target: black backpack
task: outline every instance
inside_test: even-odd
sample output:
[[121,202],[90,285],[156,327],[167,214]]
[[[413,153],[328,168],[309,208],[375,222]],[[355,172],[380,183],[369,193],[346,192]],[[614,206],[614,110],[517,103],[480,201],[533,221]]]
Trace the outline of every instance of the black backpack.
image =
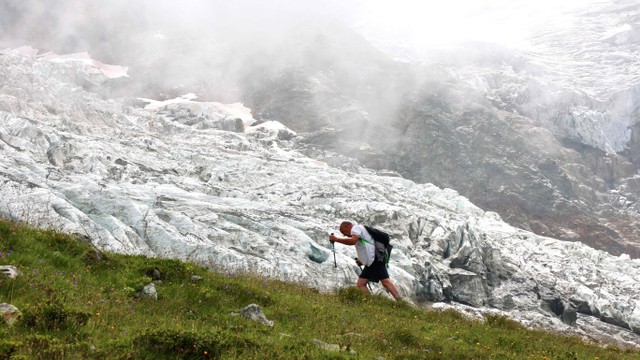
[[364,227],[374,240],[375,250],[375,261],[379,261],[383,262],[388,267],[390,257],[393,247],[390,243],[390,238],[387,233],[372,227],[364,225]]

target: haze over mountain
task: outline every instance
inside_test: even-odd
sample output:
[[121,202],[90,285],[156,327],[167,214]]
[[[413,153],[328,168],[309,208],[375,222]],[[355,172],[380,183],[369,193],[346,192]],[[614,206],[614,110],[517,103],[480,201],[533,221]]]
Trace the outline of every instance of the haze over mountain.
[[[342,218],[373,223],[391,232],[398,243],[391,268],[404,293],[419,301],[445,301],[504,312],[527,323],[637,346],[640,316],[637,299],[640,246],[638,235],[640,143],[638,135],[638,2],[597,0],[588,4],[549,5],[553,21],[541,28],[542,11],[531,13],[531,23],[497,43],[500,26],[467,39],[461,29],[466,20],[476,27],[507,17],[517,6],[495,1],[492,7],[442,8],[453,24],[439,25],[449,42],[427,41],[418,45],[401,30],[380,34],[376,27],[385,8],[380,2],[363,15],[359,3],[298,4],[286,2],[196,3],[178,6],[170,2],[113,2],[106,8],[97,2],[52,1],[45,8],[34,1],[5,1],[0,6],[1,46],[14,49],[0,52],[0,177],[2,181],[0,211],[4,216],[80,233],[105,250],[182,258],[235,269],[250,269],[291,280],[305,281],[324,290],[353,283],[357,274],[349,249],[339,249],[339,270],[330,265],[327,235]],[[59,56],[46,51],[62,54],[87,51],[89,55]]]
[[[108,8],[97,2],[53,1],[44,7],[35,1],[4,1],[2,43],[8,46],[28,45],[61,53],[85,51],[104,62],[128,65],[130,78],[110,85],[108,96],[139,96],[163,100],[193,92],[202,100],[245,103],[257,119],[277,119],[299,133],[309,133],[308,142],[357,158],[368,167],[392,169],[413,180],[453,188],[485,209],[497,211],[511,224],[542,234],[586,243],[614,254],[638,255],[637,196],[638,140],[634,133],[637,114],[638,53],[638,1],[542,2],[534,6],[522,1],[495,1],[473,3],[459,2],[433,7],[403,1],[391,7],[384,2],[272,2],[244,1],[236,4],[192,1],[187,7],[171,2],[112,2]],[[360,134],[362,145],[351,140],[353,131]]]

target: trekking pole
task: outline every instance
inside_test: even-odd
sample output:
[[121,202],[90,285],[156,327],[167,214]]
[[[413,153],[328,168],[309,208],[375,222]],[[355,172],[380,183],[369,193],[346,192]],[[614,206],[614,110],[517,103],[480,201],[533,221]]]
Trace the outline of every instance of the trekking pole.
[[[336,284],[336,289],[339,288],[338,279],[338,274],[336,257],[335,246],[335,242],[331,241],[329,242],[331,242],[334,259],[334,280]],[[335,234],[333,233],[329,234],[332,236]]]
[[[330,241],[332,245],[334,261],[334,268],[337,268],[336,254],[335,249],[335,243],[332,241]],[[335,233],[331,233],[332,237],[334,234]]]
[[[367,282],[367,286],[370,292],[372,292],[372,288],[370,282]],[[358,265],[361,271],[362,274],[363,269],[361,265]],[[358,258],[354,258],[354,260],[358,260]]]

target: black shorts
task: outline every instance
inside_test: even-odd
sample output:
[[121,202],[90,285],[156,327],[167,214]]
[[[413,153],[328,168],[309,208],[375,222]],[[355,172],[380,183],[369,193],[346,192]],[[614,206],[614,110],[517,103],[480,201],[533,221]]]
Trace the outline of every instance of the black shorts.
[[381,261],[375,261],[369,266],[365,266],[359,277],[367,279],[370,281],[375,282],[389,278],[388,272],[385,263]]

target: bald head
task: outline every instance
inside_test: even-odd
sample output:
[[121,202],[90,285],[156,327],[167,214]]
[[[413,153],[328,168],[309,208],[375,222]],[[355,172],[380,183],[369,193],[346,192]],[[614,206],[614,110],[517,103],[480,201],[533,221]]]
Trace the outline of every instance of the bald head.
[[347,221],[343,221],[340,225],[340,231],[343,235],[347,236],[351,236],[351,230],[353,226],[353,225],[351,222]]

